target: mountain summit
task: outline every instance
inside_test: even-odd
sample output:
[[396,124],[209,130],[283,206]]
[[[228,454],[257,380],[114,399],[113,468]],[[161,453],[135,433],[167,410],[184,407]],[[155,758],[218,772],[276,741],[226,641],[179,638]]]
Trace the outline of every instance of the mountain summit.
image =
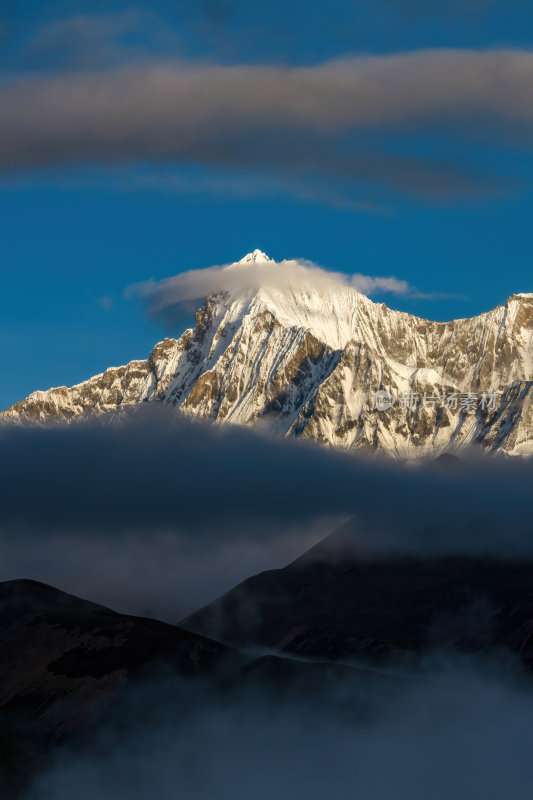
[[237,262],[243,264],[251,263],[272,262],[273,260],[263,252],[256,248],[253,252],[249,253],[239,260],[241,261]]
[[219,423],[258,424],[281,435],[309,438],[349,450],[372,450],[403,458],[459,451],[470,443],[490,452],[524,455],[533,453],[533,294],[515,294],[504,305],[477,317],[442,323],[429,321],[375,303],[335,275],[292,261],[276,262],[257,249],[237,262],[216,270],[214,286],[196,315],[196,324],[177,339],[166,339],[156,345],[148,358],[111,369],[71,388],[63,387],[35,392],[0,415],[0,421],[36,421],[108,413],[144,402],[159,403],[180,409],[185,414]]

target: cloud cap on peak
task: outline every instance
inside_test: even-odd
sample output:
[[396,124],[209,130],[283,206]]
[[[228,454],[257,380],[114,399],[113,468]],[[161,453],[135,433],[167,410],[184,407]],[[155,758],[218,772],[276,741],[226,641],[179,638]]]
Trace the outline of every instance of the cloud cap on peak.
[[336,292],[346,289],[369,295],[379,292],[408,296],[423,296],[406,281],[393,277],[370,276],[359,273],[351,274],[326,269],[307,259],[287,259],[278,262],[257,249],[236,262],[201,269],[185,271],[169,278],[157,281],[152,279],[129,288],[128,293],[140,296],[151,317],[160,321],[168,322],[174,315],[181,316],[181,311],[194,301],[199,301],[208,296],[222,292],[235,296],[257,291],[261,288],[273,289],[282,292]]

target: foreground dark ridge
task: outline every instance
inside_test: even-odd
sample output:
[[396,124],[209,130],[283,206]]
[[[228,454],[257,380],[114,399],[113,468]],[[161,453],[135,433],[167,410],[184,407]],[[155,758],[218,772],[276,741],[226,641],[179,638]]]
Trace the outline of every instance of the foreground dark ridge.
[[530,634],[533,624],[533,563],[464,556],[417,557],[395,556],[371,560],[350,547],[349,537],[343,530],[321,543],[284,569],[268,571],[248,579],[222,597],[189,617],[182,624],[190,629],[239,647],[259,646],[302,657],[319,657],[331,660],[361,659],[375,665],[391,663],[409,666],[428,650],[449,650],[480,654],[506,650],[533,670],[533,643]]
[[123,615],[32,580],[14,580],[0,584],[0,797],[15,795],[32,773],[42,765],[45,752],[77,733],[85,726],[99,717],[118,690],[142,676],[143,671],[167,662],[178,674],[191,677],[206,675],[217,669],[228,656],[228,648],[185,630],[151,619]]
[[[217,642],[187,630],[152,619],[121,614],[32,580],[0,582],[0,798],[17,797],[34,775],[48,766],[55,753],[72,746],[81,747],[91,743],[103,729],[109,734],[116,728],[119,742],[123,731],[148,724],[158,713],[186,727],[187,715],[219,698],[223,703],[238,692],[273,692],[272,697],[281,698],[287,690],[300,696],[315,696],[326,687],[333,669],[336,682],[346,674],[347,668],[241,654]],[[363,672],[358,681],[375,681],[377,677]]]
[[[348,695],[355,714],[364,713],[364,698],[376,689],[381,696],[407,679],[425,653],[437,651],[466,653],[514,660],[533,670],[533,564],[469,557],[393,557],[369,560],[354,549],[349,526],[317,545],[286,568],[253,576],[176,627],[151,619],[124,615],[29,579],[0,583],[0,788],[4,797],[14,796],[32,774],[46,766],[50,749],[87,736],[103,724],[119,726],[142,725],[158,707],[185,728],[190,710],[210,706],[214,697],[225,703],[237,692],[270,692],[268,703],[282,704],[291,698],[323,698],[326,709],[340,700],[330,689],[341,682],[351,690],[339,696],[344,709]],[[253,655],[260,652],[278,653],[285,658]]]
[[16,580],[0,583],[0,710],[4,713],[13,710],[23,710],[32,722],[27,732],[31,741],[33,727],[39,737],[43,732],[58,738],[66,735],[95,710],[106,695],[116,689],[150,662],[169,661],[182,674],[200,674],[211,671],[229,652],[227,647],[185,630],[153,619],[124,615],[32,580]]

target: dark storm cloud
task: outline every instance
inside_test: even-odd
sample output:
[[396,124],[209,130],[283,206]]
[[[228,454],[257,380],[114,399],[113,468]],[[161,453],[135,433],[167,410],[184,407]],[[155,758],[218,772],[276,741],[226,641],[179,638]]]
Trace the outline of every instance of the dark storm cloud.
[[[337,179],[383,183],[394,190],[434,199],[483,191],[488,181],[467,166],[432,158],[420,159],[387,152],[387,146],[370,147],[364,140],[374,131],[413,130],[437,120],[460,129],[462,124],[482,138],[487,116],[498,118],[508,126],[530,124],[533,117],[533,53],[523,50],[499,51],[431,50],[389,56],[346,58],[309,67],[238,66],[200,65],[184,62],[122,67],[99,72],[13,78],[0,83],[0,170],[7,173],[36,168],[100,163],[109,165],[143,161],[198,163],[213,167],[282,171],[295,179],[309,172]],[[355,136],[363,139],[351,142],[345,137]]]

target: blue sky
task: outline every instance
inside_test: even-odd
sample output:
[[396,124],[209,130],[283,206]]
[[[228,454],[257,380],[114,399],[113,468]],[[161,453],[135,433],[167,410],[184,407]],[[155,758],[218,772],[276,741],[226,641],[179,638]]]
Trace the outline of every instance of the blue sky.
[[[471,118],[464,109],[411,116],[406,124],[379,107],[379,120],[370,131],[353,126],[333,133],[317,123],[312,131],[294,132],[276,117],[264,135],[254,128],[233,142],[233,130],[223,118],[220,137],[226,147],[222,161],[212,154],[217,132],[204,142],[201,127],[193,131],[205,149],[186,156],[139,149],[120,157],[120,149],[93,148],[89,135],[63,159],[74,133],[60,134],[72,115],[72,92],[63,106],[43,106],[43,134],[33,115],[17,143],[19,115],[0,128],[0,198],[2,289],[0,296],[0,336],[4,379],[0,388],[1,408],[40,388],[78,382],[110,365],[146,356],[157,339],[182,332],[159,329],[123,291],[132,283],[235,260],[257,247],[276,259],[305,257],[328,269],[396,277],[435,297],[427,299],[391,294],[375,296],[391,306],[434,319],[469,316],[502,304],[512,292],[533,291],[531,228],[532,164],[528,115],[479,110]],[[154,64],[215,65],[216,69],[237,65],[310,67],[331,59],[372,54],[380,56],[448,48],[529,52],[533,47],[533,24],[528,3],[481,0],[441,3],[388,0],[360,2],[238,2],[214,0],[194,3],[57,2],[4,4],[0,25],[0,90],[19,92],[21,76],[31,83],[33,113],[38,83],[98,73],[104,80],[122,69],[150,70]],[[257,110],[249,96],[250,116]],[[301,158],[297,171],[292,158]]]

